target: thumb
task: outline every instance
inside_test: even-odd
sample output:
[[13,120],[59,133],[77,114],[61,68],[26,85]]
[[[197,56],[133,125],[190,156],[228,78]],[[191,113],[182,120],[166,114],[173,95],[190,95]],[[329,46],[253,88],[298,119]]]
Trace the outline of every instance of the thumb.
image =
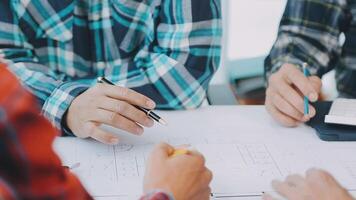
[[167,158],[174,152],[174,148],[170,145],[166,143],[161,143],[157,145],[156,146],[153,151],[152,154],[153,157],[163,158]]

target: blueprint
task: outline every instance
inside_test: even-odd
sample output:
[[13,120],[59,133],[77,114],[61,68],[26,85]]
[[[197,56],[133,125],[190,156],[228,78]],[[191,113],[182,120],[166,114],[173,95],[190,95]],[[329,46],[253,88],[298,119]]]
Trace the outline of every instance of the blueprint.
[[[81,163],[73,171],[79,178],[90,193],[98,199],[108,197],[115,199],[134,199],[142,194],[142,184],[147,158],[154,145],[162,141],[175,145],[189,144],[196,149],[202,152],[206,159],[207,167],[213,171],[214,177],[211,186],[214,197],[235,196],[257,196],[265,192],[272,192],[270,182],[275,179],[283,179],[288,175],[294,173],[303,173],[308,169],[313,167],[327,170],[333,174],[341,184],[351,191],[356,191],[356,143],[328,143],[318,140],[315,136],[312,129],[304,126],[296,129],[287,129],[272,123],[268,120],[263,121],[258,117],[254,120],[261,120],[259,127],[243,128],[236,123],[235,128],[221,129],[221,126],[227,127],[232,125],[227,122],[233,120],[232,116],[224,118],[224,122],[209,123],[209,129],[204,129],[203,126],[194,128],[193,122],[187,122],[187,127],[191,126],[194,133],[183,131],[184,127],[174,125],[168,128],[156,127],[146,132],[145,136],[141,137],[131,136],[114,129],[106,127],[104,128],[120,135],[121,143],[115,146],[109,146],[90,140],[84,140],[76,138],[58,138],[55,143],[55,149],[62,159],[64,165],[70,166],[76,163]],[[163,113],[172,119],[182,117],[183,113]],[[194,119],[199,111],[187,113]],[[257,110],[251,109],[248,114]],[[223,111],[228,114],[233,111]],[[260,118],[267,118],[264,114]],[[262,126],[265,130],[261,131]]]

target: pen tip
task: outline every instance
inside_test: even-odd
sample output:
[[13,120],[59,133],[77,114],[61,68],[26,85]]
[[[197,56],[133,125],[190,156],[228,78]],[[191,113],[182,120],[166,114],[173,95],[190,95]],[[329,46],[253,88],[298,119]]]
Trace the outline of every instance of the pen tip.
[[160,118],[159,123],[165,126],[169,125],[168,124],[165,120],[161,119]]

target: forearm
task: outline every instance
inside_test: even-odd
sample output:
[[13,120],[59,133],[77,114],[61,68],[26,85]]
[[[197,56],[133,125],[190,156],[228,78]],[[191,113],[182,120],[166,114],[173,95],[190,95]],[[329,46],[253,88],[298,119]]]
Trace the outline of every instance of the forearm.
[[[14,73],[21,82],[37,99],[42,107],[42,112],[50,122],[56,126],[60,130],[62,130],[62,120],[64,119],[64,115],[68,109],[72,101],[80,94],[86,90],[92,85],[95,80],[87,79],[82,79],[74,81],[63,81],[58,77],[51,76],[41,71],[40,69],[44,69],[48,68],[48,67],[35,62],[14,62],[13,60],[9,60],[5,55],[5,61],[7,61],[8,68]],[[24,58],[21,59],[25,60]]]
[[154,190],[149,192],[148,192],[139,199],[140,200],[174,200],[174,197],[170,194],[166,192],[159,190]]

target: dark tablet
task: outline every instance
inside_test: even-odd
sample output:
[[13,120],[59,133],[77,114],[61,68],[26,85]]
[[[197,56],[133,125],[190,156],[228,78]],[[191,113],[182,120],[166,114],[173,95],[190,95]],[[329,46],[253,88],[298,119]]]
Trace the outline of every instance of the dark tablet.
[[328,114],[332,104],[332,102],[317,102],[313,104],[316,108],[317,112],[316,116],[309,122],[307,124],[315,129],[317,134],[321,140],[328,141],[356,141],[356,126],[339,125],[335,124],[327,124],[324,122],[325,118],[325,114],[326,116]]

